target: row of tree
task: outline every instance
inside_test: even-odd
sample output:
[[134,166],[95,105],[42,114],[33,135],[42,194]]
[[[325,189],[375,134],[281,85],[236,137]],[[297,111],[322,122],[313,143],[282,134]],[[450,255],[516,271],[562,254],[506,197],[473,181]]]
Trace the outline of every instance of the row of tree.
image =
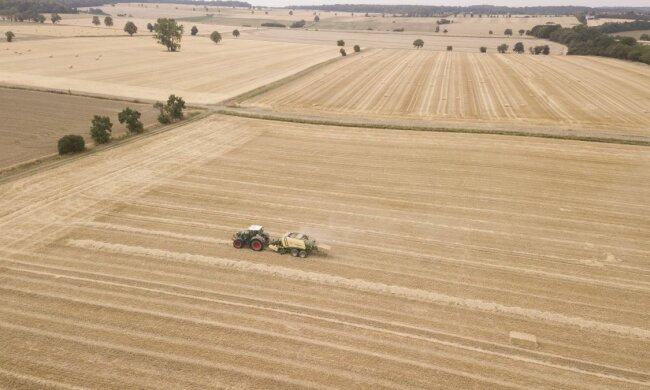
[[568,55],[591,55],[602,56],[641,62],[650,64],[650,46],[641,44],[631,37],[613,37],[602,31],[602,27],[589,27],[584,25],[580,25],[570,28],[563,28],[559,25],[546,25],[542,26],[535,26],[528,34],[540,38],[545,38],[568,46]]
[[[184,117],[185,102],[182,98],[171,94],[166,102],[156,102],[153,107],[159,110],[158,121],[162,124],[168,124],[183,119]],[[94,115],[91,121],[90,136],[96,145],[105,144],[111,142],[112,134],[113,124],[108,116]],[[134,109],[127,107],[118,114],[118,121],[127,128],[127,134],[131,135],[143,133],[144,129],[143,123],[140,121],[141,113]],[[85,142],[82,136],[70,134],[59,139],[58,144],[58,151],[60,155],[79,152],[85,150]]]

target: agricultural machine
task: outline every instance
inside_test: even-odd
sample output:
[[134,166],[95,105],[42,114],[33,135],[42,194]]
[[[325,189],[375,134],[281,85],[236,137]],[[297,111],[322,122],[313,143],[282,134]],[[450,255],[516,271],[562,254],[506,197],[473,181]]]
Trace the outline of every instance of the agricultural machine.
[[304,233],[294,232],[286,233],[281,239],[270,240],[270,236],[264,232],[263,227],[259,225],[251,225],[248,229],[238,232],[233,235],[233,247],[239,249],[248,246],[255,251],[261,251],[267,246],[272,250],[281,254],[289,253],[295,257],[305,258],[313,252],[328,253],[329,247],[325,245],[317,245],[315,240],[311,239]]
[[261,251],[266,246],[270,243],[270,236],[263,231],[263,227],[259,225],[251,225],[248,229],[240,231],[234,234],[232,238],[233,240],[233,247],[239,249],[245,246],[249,246],[252,250],[257,251]]

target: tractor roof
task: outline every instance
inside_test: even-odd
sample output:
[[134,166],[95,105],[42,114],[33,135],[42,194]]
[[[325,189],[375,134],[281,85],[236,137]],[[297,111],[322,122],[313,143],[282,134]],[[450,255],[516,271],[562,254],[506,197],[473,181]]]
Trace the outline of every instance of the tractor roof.
[[263,229],[264,228],[260,225],[253,225],[249,226],[248,230],[251,231],[259,231]]

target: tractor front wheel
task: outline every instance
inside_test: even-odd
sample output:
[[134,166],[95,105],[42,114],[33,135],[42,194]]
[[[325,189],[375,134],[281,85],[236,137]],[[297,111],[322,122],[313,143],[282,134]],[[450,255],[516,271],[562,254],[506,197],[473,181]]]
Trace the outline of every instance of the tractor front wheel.
[[250,248],[255,251],[260,251],[263,249],[263,245],[261,241],[259,240],[252,240],[250,243]]
[[237,239],[233,241],[233,247],[239,249],[243,247],[243,240],[239,239]]
[[291,254],[293,257],[297,257],[299,254],[299,250],[295,248],[291,249]]

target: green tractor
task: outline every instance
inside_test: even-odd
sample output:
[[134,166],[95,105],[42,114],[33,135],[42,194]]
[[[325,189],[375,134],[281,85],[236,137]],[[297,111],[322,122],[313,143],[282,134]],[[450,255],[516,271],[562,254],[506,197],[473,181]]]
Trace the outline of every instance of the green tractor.
[[232,238],[233,242],[233,247],[239,249],[243,248],[245,246],[249,246],[252,250],[257,251],[262,251],[270,242],[270,236],[264,231],[262,226],[258,225],[251,225],[248,229],[240,231],[234,234]]

